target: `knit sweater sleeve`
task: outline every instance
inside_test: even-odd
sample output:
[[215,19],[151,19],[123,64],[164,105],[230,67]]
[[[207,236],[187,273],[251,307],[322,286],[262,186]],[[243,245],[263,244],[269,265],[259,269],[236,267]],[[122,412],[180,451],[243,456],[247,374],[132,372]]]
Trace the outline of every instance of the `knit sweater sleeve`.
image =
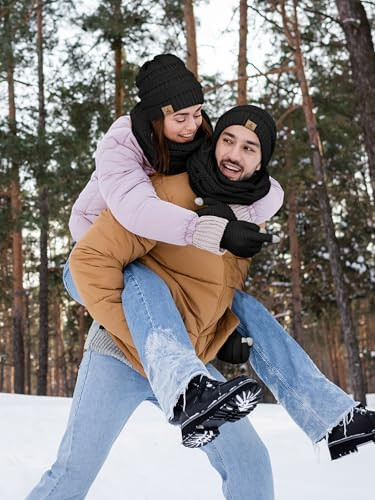
[[131,130],[130,119],[122,116],[111,128],[100,142],[97,149],[95,159],[100,193],[114,216],[121,225],[129,231],[139,236],[177,245],[183,245],[192,244],[193,234],[199,217],[194,212],[162,200],[157,196],[149,176],[144,167],[145,160],[142,152]]
[[280,184],[274,178],[270,177],[271,187],[267,195],[248,206],[244,205],[232,204],[230,205],[238,220],[244,220],[259,225],[267,221],[276,214],[283,204],[284,192]]
[[155,246],[155,241],[135,236],[123,228],[115,219],[109,210],[105,210],[99,216],[91,227],[74,248],[69,259],[70,270],[76,286],[84,304],[91,316],[131,349],[135,349],[132,339],[127,328],[122,306],[121,294],[124,288],[123,268],[131,262],[147,254]]

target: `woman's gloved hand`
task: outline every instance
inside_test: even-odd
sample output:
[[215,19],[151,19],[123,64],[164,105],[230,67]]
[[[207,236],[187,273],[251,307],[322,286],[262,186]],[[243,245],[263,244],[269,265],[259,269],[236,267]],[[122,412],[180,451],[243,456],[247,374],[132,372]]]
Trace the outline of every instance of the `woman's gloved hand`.
[[253,342],[251,337],[244,338],[236,329],[226,341],[217,354],[217,358],[222,361],[227,362],[233,364],[241,364],[247,362],[249,358],[250,353],[250,349]]
[[248,258],[253,256],[260,251],[264,242],[271,242],[275,241],[273,235],[266,233],[260,232],[260,228],[255,224],[248,222],[235,220],[237,221],[229,221],[225,229],[220,243],[220,247],[226,249],[238,257],[243,257]]

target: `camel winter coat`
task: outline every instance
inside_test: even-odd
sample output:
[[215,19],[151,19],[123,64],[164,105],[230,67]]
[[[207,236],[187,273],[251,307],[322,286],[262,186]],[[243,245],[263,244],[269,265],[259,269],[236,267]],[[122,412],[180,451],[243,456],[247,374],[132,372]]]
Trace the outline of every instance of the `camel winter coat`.
[[[221,256],[190,246],[181,246],[158,242],[137,236],[124,229],[107,208],[99,216],[91,227],[76,245],[70,257],[70,269],[77,288],[88,311],[92,317],[104,326],[135,369],[145,375],[125,320],[121,300],[124,283],[123,268],[132,261],[138,260],[159,275],[169,287],[199,358],[206,364],[213,359],[220,348],[239,323],[237,318],[230,309],[235,289],[243,287],[250,263],[250,259],[238,258],[228,252]],[[187,173],[173,176],[153,175],[152,182],[158,196],[163,200],[168,201],[186,209],[195,210],[194,195],[189,185]]]

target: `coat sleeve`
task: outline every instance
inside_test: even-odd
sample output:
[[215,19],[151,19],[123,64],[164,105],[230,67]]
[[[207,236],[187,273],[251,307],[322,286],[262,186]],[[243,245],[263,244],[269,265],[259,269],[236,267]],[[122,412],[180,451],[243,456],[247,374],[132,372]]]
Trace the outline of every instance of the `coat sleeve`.
[[270,177],[271,186],[267,195],[248,206],[244,205],[232,204],[230,205],[238,220],[243,220],[260,225],[272,218],[282,206],[284,197],[284,192],[280,184],[274,178]]
[[69,261],[70,271],[81,298],[90,315],[108,331],[119,339],[133,351],[135,347],[127,326],[122,306],[121,296],[124,286],[123,268],[129,263],[147,254],[155,245],[154,241],[138,237],[125,230],[114,218],[109,210],[105,210],[99,216],[95,222],[81,240],[77,243],[72,252]]
[[141,150],[131,130],[130,120],[126,117],[121,117],[111,128],[100,142],[96,152],[95,159],[100,193],[114,216],[121,225],[131,232],[140,236],[176,245],[185,245],[192,244],[192,238],[198,218],[196,213],[160,199],[157,195],[149,177],[144,168],[144,158]]

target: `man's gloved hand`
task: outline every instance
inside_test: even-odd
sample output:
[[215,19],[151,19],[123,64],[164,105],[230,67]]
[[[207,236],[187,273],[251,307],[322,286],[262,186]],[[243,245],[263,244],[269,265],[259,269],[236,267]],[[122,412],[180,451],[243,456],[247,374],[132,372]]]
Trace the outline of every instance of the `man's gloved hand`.
[[237,219],[234,213],[230,207],[226,204],[220,201],[209,198],[196,198],[194,202],[198,205],[207,205],[203,208],[199,208],[196,212],[199,217],[206,216],[214,216],[223,218],[229,221],[236,221]]
[[253,256],[260,251],[264,242],[275,242],[278,240],[271,234],[260,232],[260,228],[255,224],[248,222],[235,220],[237,221],[229,221],[225,229],[220,243],[220,247],[226,249],[238,257],[243,257],[248,258]]
[[222,361],[227,362],[233,364],[240,364],[244,363],[248,361],[250,352],[250,348],[253,342],[250,337],[245,338],[235,330],[226,341],[217,354],[217,358]]

